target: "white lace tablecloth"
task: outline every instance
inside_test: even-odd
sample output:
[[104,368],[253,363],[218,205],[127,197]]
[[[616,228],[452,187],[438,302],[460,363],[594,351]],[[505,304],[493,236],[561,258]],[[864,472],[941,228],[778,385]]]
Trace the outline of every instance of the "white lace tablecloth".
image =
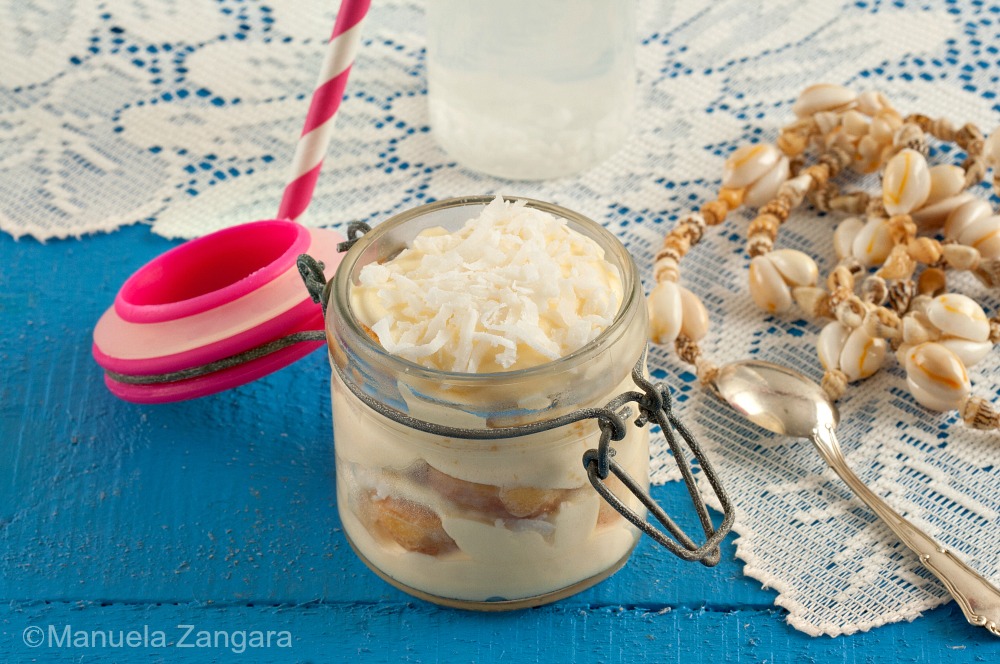
[[[640,1],[639,69],[642,105],[631,141],[611,160],[577,177],[538,183],[505,182],[461,169],[436,146],[427,126],[422,2],[375,1],[319,188],[304,223],[337,226],[357,218],[371,223],[428,200],[468,194],[507,193],[546,199],[578,210],[612,228],[625,242],[648,280],[653,250],[671,221],[715,193],[724,155],[751,139],[772,140],[802,87],[820,81],[884,90],[900,110],[978,123],[988,133],[1000,120],[997,104],[999,8],[981,3],[928,0],[918,5],[867,0],[849,3],[721,0],[710,3]],[[167,237],[190,237],[275,213],[336,5],[328,1],[141,0],[4,0],[0,13],[0,228],[15,236],[62,239],[143,222]],[[841,635],[914,616],[949,599],[944,590],[822,463],[807,442],[775,439],[744,423],[698,387],[694,378],[674,356],[656,348],[650,366],[674,387],[680,414],[700,436],[737,504],[737,551],[747,574],[775,589],[792,625],[811,634]],[[850,391],[841,403],[841,434],[849,463],[888,503],[1000,583],[1000,439],[961,427],[954,413],[941,415],[919,408],[905,390],[903,372],[895,366]],[[818,326],[796,317],[764,317],[748,303],[742,216],[695,248],[685,265],[685,284],[705,299],[715,325],[705,347],[719,363],[751,356],[787,364],[820,379],[813,348]],[[785,225],[778,243],[820,256],[822,271],[830,269],[833,220],[800,211]],[[1000,392],[999,352],[973,369],[974,392],[996,400]],[[653,458],[654,482],[675,479],[663,444]],[[959,285],[996,312],[997,297],[968,280]]]

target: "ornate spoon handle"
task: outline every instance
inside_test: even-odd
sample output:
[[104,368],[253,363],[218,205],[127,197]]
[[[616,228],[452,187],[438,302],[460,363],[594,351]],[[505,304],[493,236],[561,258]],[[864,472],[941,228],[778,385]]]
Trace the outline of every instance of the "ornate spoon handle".
[[832,428],[824,428],[813,432],[811,439],[823,458],[860,499],[868,505],[891,529],[904,544],[919,555],[921,563],[941,581],[959,605],[969,623],[984,627],[995,636],[1000,636],[1000,592],[997,588],[926,534],[896,512],[862,482],[847,465]]

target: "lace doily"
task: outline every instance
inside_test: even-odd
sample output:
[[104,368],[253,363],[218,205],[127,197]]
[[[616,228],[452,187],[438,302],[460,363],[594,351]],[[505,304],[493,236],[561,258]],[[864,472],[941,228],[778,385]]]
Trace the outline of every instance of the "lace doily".
[[[577,177],[538,183],[513,183],[468,172],[449,160],[429,134],[425,99],[423,2],[374,2],[329,156],[305,224],[339,226],[352,219],[375,223],[398,211],[434,199],[466,194],[509,193],[554,201],[602,221],[625,241],[648,281],[653,254],[669,222],[714,194],[725,155],[749,141],[774,139],[800,89],[819,80],[884,91],[900,110],[975,122],[989,133],[1000,120],[994,91],[999,74],[997,7],[936,0],[905,8],[875,0],[848,3],[720,0],[711,4],[640,1],[638,57],[642,103],[633,137],[613,159]],[[0,11],[0,228],[13,235],[44,239],[83,235],[144,221],[164,237],[191,237],[275,213],[333,16],[333,2],[231,0],[201,1],[5,0]],[[791,624],[807,633],[838,635],[908,618],[950,599],[943,589],[823,464],[807,442],[777,439],[746,424],[703,391],[674,354],[655,348],[649,366],[676,389],[679,413],[699,434],[737,504],[737,551],[747,574],[776,589]],[[842,401],[840,434],[849,463],[886,501],[996,582],[1000,582],[1000,474],[996,439],[917,406],[905,390],[902,370],[893,366],[850,390]],[[703,298],[713,318],[713,330],[702,346],[718,363],[753,356],[798,368],[817,380],[822,376],[814,352],[817,325],[795,318],[763,317],[746,297],[745,223],[738,217],[710,234],[685,262],[684,283]],[[779,243],[819,257],[821,272],[831,268],[834,219],[796,213],[783,228]],[[974,393],[996,399],[1000,392],[1000,351],[973,369]],[[995,314],[1000,300],[970,280],[957,284]],[[663,445],[654,447],[653,481],[674,480]]]

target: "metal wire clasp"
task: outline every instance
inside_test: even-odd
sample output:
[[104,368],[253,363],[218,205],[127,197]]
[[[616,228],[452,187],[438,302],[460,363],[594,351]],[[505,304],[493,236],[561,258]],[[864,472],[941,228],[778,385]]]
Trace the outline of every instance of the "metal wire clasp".
[[[598,448],[584,452],[583,461],[591,483],[601,496],[628,521],[680,558],[690,561],[697,560],[709,567],[716,565],[721,557],[719,544],[731,529],[735,516],[731,502],[717,475],[696,439],[672,411],[672,402],[668,387],[663,383],[649,381],[644,377],[645,352],[632,371],[632,379],[642,392],[628,392],[610,401],[605,410],[613,413],[619,421],[612,421],[607,417],[599,419],[601,434]],[[622,440],[625,435],[624,419],[631,416],[630,410],[622,407],[633,401],[637,403],[639,411],[635,424],[642,427],[653,421],[659,425],[679,468],[700,521],[706,540],[699,546],[679,527],[639,484],[613,459],[614,451],[611,443]],[[707,507],[696,486],[690,463],[675,434],[679,435],[694,456],[720,504],[724,521],[717,527],[713,526]],[[618,478],[627,489],[640,500],[660,524],[669,532],[669,536],[635,513],[614,494],[604,481],[612,474]]]
[[[329,299],[329,292],[334,280],[326,280],[324,271],[325,267],[324,263],[307,254],[300,254],[296,260],[297,268],[313,302],[319,304],[325,318],[327,306]],[[337,248],[338,253],[346,253],[366,233],[370,232],[371,228],[368,224],[358,221],[348,223],[347,232],[348,240],[338,243]]]

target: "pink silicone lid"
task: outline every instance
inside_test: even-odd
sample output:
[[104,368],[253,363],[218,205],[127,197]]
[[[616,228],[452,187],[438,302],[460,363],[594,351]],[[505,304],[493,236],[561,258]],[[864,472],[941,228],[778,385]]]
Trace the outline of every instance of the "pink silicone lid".
[[310,244],[310,233],[307,228],[289,221],[269,220],[249,223],[225,229],[190,241],[158,256],[131,275],[121,287],[114,302],[115,310],[123,320],[140,323],[174,320],[209,310],[247,295],[273,280],[295,263],[296,256],[307,251]]
[[[326,278],[331,278],[341,257],[336,248],[344,238],[334,231],[306,228],[291,221],[269,220],[232,227],[188,242],[162,254],[136,271],[123,285],[116,298],[94,328],[93,356],[105,370],[128,376],[140,376],[185,370],[238,354],[295,332],[324,329],[321,308],[311,300],[294,263],[299,254],[308,253],[325,264]],[[188,380],[165,383],[132,384],[105,377],[109,389],[120,398],[141,403],[157,403],[199,397],[240,385],[286,366],[324,344],[320,341],[299,343],[244,364]]]

